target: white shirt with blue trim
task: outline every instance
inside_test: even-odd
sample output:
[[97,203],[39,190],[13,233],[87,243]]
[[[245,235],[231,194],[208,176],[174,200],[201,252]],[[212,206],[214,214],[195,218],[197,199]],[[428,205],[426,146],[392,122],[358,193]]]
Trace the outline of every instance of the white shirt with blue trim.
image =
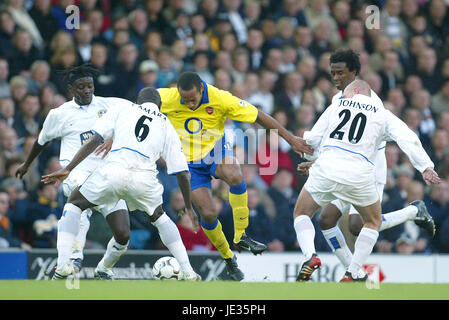
[[157,168],[156,161],[161,157],[166,161],[168,174],[174,174],[179,172],[188,171],[188,167],[179,136],[171,123],[155,104],[151,103],[145,103],[139,106],[127,100],[127,104],[120,104],[112,107],[105,116],[99,119],[92,128],[93,131],[101,136],[105,139],[113,135],[113,145],[105,161],[118,163],[123,167],[130,169],[145,170],[154,171],[157,175]]
[[304,138],[308,144],[319,151],[318,158],[311,169],[318,170],[329,179],[345,184],[366,183],[374,180],[376,160],[386,141],[396,141],[400,148],[407,154],[415,168],[422,172],[428,167],[433,168],[433,163],[424,150],[418,137],[408,128],[406,124],[383,107],[380,99],[359,94],[350,99],[333,99],[332,104],[325,111],[311,130],[304,133]]
[[[48,142],[60,138],[61,144],[59,159],[62,167],[67,165],[81,147],[92,135],[91,129],[97,120],[107,113],[111,106],[122,103],[127,100],[118,98],[100,97],[94,95],[90,104],[85,106],[81,106],[75,103],[74,99],[63,104],[57,108],[50,110],[43,124],[43,127],[38,138],[38,143],[42,146]],[[93,153],[77,166],[76,170],[84,171],[90,173],[98,166],[101,160],[101,156],[97,156]]]

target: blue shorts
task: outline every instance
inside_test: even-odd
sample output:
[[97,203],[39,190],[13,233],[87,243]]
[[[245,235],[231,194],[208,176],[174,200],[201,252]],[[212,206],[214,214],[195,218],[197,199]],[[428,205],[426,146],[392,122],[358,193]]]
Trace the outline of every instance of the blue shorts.
[[200,161],[188,162],[188,165],[191,176],[190,182],[192,191],[198,188],[203,187],[207,188],[212,189],[211,181],[212,177],[217,178],[215,175],[216,168],[223,158],[227,156],[231,156],[235,157],[232,147],[230,143],[226,143],[226,139],[224,135],[216,144],[209,154]]

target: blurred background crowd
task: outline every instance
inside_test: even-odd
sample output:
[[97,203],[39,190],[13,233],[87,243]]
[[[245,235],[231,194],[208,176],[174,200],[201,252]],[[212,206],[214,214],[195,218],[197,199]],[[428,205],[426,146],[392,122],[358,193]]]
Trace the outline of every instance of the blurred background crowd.
[[[381,233],[374,252],[407,254],[449,252],[449,2],[444,0],[382,0],[369,2],[353,0],[23,0],[2,0],[0,6],[0,247],[55,248],[57,220],[61,214],[65,200],[60,189],[39,183],[41,175],[59,169],[59,141],[54,141],[35,162],[23,181],[15,178],[15,171],[29,152],[49,111],[72,98],[58,71],[87,62],[91,63],[102,72],[95,82],[95,95],[134,99],[142,87],[167,87],[175,85],[176,78],[184,70],[196,71],[204,81],[248,101],[270,114],[293,133],[300,136],[313,125],[337,91],[330,77],[329,57],[337,48],[350,48],[359,54],[362,67],[359,77],[367,81],[384,102],[385,107],[401,118],[419,137],[443,180],[441,184],[428,187],[396,144],[387,144],[386,151],[388,174],[382,205],[384,213],[402,208],[415,199],[424,199],[437,225],[436,237],[430,239],[411,221]],[[292,214],[296,198],[307,178],[296,173],[296,166],[303,160],[275,135],[261,140],[250,150],[236,143],[235,150],[241,159],[242,169],[248,188],[250,222],[247,232],[254,239],[267,243],[271,252],[299,250],[293,225]],[[163,161],[159,161],[160,179],[164,186],[164,210],[176,221],[188,250],[215,250],[202,231],[194,235],[189,219],[177,215],[183,208],[183,200],[174,177],[166,175]],[[163,249],[156,231],[143,212],[131,212],[131,249]],[[232,212],[228,202],[228,186],[219,180],[213,180],[214,201],[227,238],[232,244],[233,234]],[[112,235],[103,216],[93,213],[86,248],[104,248]],[[278,169],[274,175],[260,175],[260,168],[268,164],[254,155],[260,147],[265,147],[268,161],[275,161]],[[367,28],[367,19],[376,19],[366,7],[371,4],[379,9],[379,27]],[[318,230],[315,238],[317,251],[331,251]],[[257,126],[228,121],[226,130],[258,128]],[[69,5],[77,5],[81,22],[73,29],[75,11],[65,11]],[[343,217],[340,224],[351,248],[353,243]]]

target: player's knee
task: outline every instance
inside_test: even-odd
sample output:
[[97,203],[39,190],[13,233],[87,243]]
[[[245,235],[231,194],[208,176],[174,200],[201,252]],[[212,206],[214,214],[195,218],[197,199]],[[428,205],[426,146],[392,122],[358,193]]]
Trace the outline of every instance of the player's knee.
[[241,173],[233,171],[233,172],[228,173],[227,177],[228,183],[231,186],[233,186],[241,184],[243,181],[243,177]]
[[200,211],[200,215],[202,220],[207,223],[212,223],[216,221],[217,217],[217,215],[215,211],[213,210],[202,210],[204,211]]
[[330,216],[324,214],[320,214],[317,221],[322,231],[323,230],[327,230],[332,228],[336,226],[337,220],[334,218]]
[[130,238],[130,230],[127,228],[121,228],[115,231],[117,232],[114,235],[115,240],[120,244],[123,245],[127,244]]
[[359,215],[358,215],[353,214],[349,216],[349,230],[352,235],[357,236],[358,236],[363,226],[363,222]]

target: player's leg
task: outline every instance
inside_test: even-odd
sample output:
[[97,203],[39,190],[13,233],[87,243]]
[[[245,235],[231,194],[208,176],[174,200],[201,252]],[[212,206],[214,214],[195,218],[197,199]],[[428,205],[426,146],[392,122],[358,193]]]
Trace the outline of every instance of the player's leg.
[[200,215],[201,219],[201,227],[212,243],[215,246],[226,263],[226,267],[228,274],[232,280],[239,281],[243,280],[244,276],[242,271],[238,267],[235,256],[231,250],[226,238],[223,232],[221,223],[218,219],[218,214],[214,207],[212,198],[211,189],[206,187],[200,187],[192,190],[192,200]]
[[348,206],[343,204],[340,200],[335,200],[323,208],[319,216],[318,221],[324,237],[326,240],[329,246],[342,264],[343,264],[345,268],[348,268],[352,258],[352,254],[347,244],[343,234],[338,225],[338,219],[341,217],[342,213],[346,212]]
[[95,205],[91,203],[79,192],[79,188],[76,188],[71,194],[63,210],[63,214],[58,222],[57,245],[58,256],[56,269],[53,278],[56,279],[60,279],[72,274],[76,271],[70,261],[70,257],[72,253],[74,240],[79,231],[81,212]]
[[234,246],[238,251],[247,250],[255,254],[259,254],[266,250],[267,246],[250,238],[244,233],[249,223],[249,217],[248,198],[245,181],[244,181],[240,166],[237,160],[234,156],[225,156],[217,166],[212,165],[211,172],[212,175],[226,182],[230,187],[229,198],[229,202],[232,208],[234,225]]
[[129,213],[126,204],[124,200],[120,200],[114,208],[108,210],[101,208],[99,210],[104,216],[111,229],[113,236],[108,243],[105,254],[96,267],[94,275],[96,279],[103,280],[111,280],[113,276],[112,269],[115,265],[126,252],[128,248],[130,235],[130,228]]
[[314,270],[318,269],[321,265],[321,262],[317,256],[314,243],[315,234],[315,230],[311,219],[320,206],[315,201],[305,187],[301,190],[294,209],[294,228],[296,232],[298,243],[305,258],[305,260],[297,277],[297,281],[305,281],[309,280]]
[[[382,222],[379,231],[382,231],[394,227],[407,221],[414,221],[421,227],[425,229],[430,236],[433,236],[434,230],[434,223],[432,217],[428,213],[424,203],[421,201],[416,201],[402,209],[384,214],[382,214]],[[363,225],[363,223],[360,217],[355,210],[351,210],[349,218],[349,229],[352,234],[356,236],[358,235]],[[381,202],[383,193],[384,185],[379,183],[376,186]]]
[[380,201],[378,200],[374,203],[367,206],[354,206],[360,214],[364,222],[363,226],[356,240],[354,247],[354,254],[345,276],[341,281],[352,281],[359,277],[359,273],[368,257],[371,253],[377,240],[379,233],[378,231],[381,224],[381,208]]
[[162,242],[179,263],[181,268],[181,273],[180,280],[198,281],[202,279],[193,269],[190,263],[189,258],[178,229],[176,225],[163,210],[161,205],[159,205],[150,217],[151,222],[158,230]]
[[[70,258],[75,268],[76,272],[80,271],[82,267],[83,255],[83,250],[85,245],[87,233],[89,229],[90,225],[90,218],[92,214],[92,209],[86,209],[81,214],[79,230],[74,240],[73,245],[72,254]],[[80,183],[80,182],[84,182],[88,174],[84,172],[77,171],[72,173],[69,178],[64,181],[62,185],[64,194],[67,197],[69,197],[71,193]],[[64,235],[61,235],[61,238],[64,238]]]

